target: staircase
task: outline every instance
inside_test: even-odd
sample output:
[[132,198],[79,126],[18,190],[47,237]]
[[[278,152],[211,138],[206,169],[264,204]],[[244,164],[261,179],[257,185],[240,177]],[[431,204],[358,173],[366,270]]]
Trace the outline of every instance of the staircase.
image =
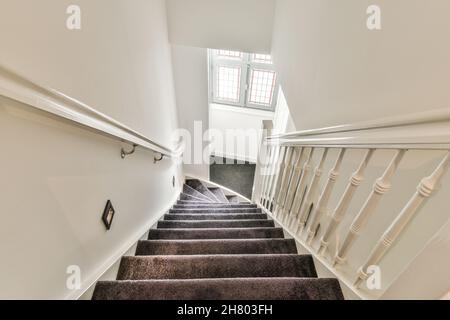
[[150,230],[148,240],[139,242],[135,257],[123,257],[120,266],[116,281],[106,281],[98,282],[93,296],[93,300],[324,300],[339,300],[344,299],[337,279],[318,279],[312,256],[308,255],[298,255],[295,241],[284,238],[283,229],[275,227],[274,222],[255,205],[248,203],[241,203],[237,196],[228,196],[219,188],[209,188],[199,180],[187,180],[179,201],[159,223],[157,229]]

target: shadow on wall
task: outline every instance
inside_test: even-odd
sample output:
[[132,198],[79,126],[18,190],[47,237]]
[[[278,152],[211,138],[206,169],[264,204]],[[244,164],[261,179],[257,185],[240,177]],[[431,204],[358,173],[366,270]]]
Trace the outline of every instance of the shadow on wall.
[[211,157],[210,174],[210,180],[213,182],[228,188],[250,199],[252,196],[254,179],[255,175],[256,164],[229,159],[213,156]]

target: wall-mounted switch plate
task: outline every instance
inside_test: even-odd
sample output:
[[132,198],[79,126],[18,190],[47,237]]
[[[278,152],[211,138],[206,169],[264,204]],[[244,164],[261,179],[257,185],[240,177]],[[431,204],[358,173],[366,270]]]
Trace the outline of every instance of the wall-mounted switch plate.
[[112,222],[115,214],[115,210],[110,200],[108,200],[105,208],[103,213],[102,220],[107,230],[110,230],[111,228]]

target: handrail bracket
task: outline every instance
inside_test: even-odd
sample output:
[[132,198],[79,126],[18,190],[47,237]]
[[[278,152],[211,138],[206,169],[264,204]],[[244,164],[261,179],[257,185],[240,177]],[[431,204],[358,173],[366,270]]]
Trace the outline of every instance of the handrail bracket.
[[124,159],[129,155],[131,155],[135,153],[136,149],[136,147],[139,145],[133,144],[133,147],[131,151],[126,151],[123,147],[121,150],[121,158]]
[[155,155],[154,160],[155,165],[156,163],[161,161],[163,160],[165,155],[161,153],[157,153],[160,155],[158,159]]

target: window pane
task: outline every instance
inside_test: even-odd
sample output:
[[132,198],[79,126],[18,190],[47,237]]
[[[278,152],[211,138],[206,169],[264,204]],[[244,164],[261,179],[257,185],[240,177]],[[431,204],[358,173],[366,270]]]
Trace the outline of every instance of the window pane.
[[254,104],[266,106],[270,106],[272,103],[276,80],[276,75],[274,71],[262,70],[256,70],[256,69],[252,71],[251,78],[250,87],[249,102]]
[[216,98],[232,102],[239,102],[240,98],[240,90],[241,68],[239,67],[218,66],[217,71],[217,86],[215,94]]
[[218,56],[228,58],[236,58],[240,59],[242,58],[242,54],[241,52],[226,50],[218,50],[217,52]]
[[259,63],[263,63],[272,64],[272,59],[270,55],[260,54],[253,54],[252,57],[253,62]]

